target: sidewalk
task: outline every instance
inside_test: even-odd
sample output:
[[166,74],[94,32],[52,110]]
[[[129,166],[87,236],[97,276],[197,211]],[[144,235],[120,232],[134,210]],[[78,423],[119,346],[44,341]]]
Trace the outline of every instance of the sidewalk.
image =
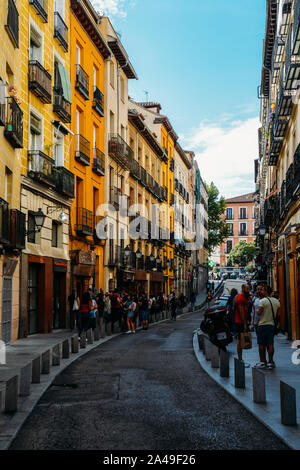
[[[300,450],[300,365],[294,365],[292,361],[292,354],[296,351],[291,348],[292,344],[283,334],[275,338],[275,354],[274,358],[276,365],[275,370],[264,370],[266,381],[266,390],[267,404],[257,404],[253,402],[252,375],[252,367],[259,362],[258,350],[255,332],[252,336],[253,340],[253,349],[243,351],[243,360],[252,366],[245,369],[246,381],[246,389],[236,389],[234,386],[234,357],[237,357],[236,348],[236,340],[226,348],[230,353],[230,371],[229,378],[224,378],[220,377],[219,370],[212,368],[210,363],[199,349],[197,334],[196,332],[193,340],[193,344],[195,355],[203,369],[220,385],[231,395],[249,410],[254,416],[271,430],[289,446],[296,450]],[[280,383],[281,380],[296,389],[297,409],[297,414],[298,426],[285,426],[281,424]]]

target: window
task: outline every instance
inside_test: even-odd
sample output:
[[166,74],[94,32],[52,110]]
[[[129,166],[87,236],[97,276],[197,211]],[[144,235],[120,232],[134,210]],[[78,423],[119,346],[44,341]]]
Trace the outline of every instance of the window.
[[77,65],[81,65],[81,49],[79,45],[77,43],[76,46],[76,63]]
[[229,234],[232,235],[233,235],[233,225],[234,224],[231,223],[227,224],[229,228]]
[[34,60],[38,61],[42,66],[43,64],[43,39],[40,33],[32,26],[31,25],[30,31],[30,35],[29,54],[29,60]]
[[233,219],[233,212],[232,208],[227,208],[226,213],[226,219],[231,220]]
[[54,11],[58,12],[64,21],[65,19],[65,0],[55,0],[55,2]]
[[53,155],[55,162],[56,166],[61,167],[65,166],[64,165],[64,135],[60,132],[54,127],[53,136],[54,146]]
[[240,219],[246,219],[247,217],[247,209],[245,208],[240,208]]
[[5,170],[5,199],[8,203],[10,206],[12,202],[12,173],[10,169],[6,167]]
[[121,99],[124,103],[125,99],[125,85],[123,77],[121,77],[120,80],[120,85],[121,95]]
[[110,65],[110,83],[113,88],[114,88],[114,79],[115,81],[114,74],[114,64],[111,60]]
[[245,223],[241,223],[240,226],[240,235],[247,235],[247,224]]
[[58,222],[54,221],[52,221],[52,235],[51,246],[54,247],[58,247]]
[[33,214],[29,212],[28,215],[28,242],[31,243],[36,243],[35,223],[35,219]]
[[233,245],[233,241],[231,240],[227,240],[226,245],[226,254],[228,254],[232,251]]
[[30,113],[30,140],[29,144],[30,150],[42,150],[42,120],[33,113]]
[[110,112],[110,133],[113,134],[114,134],[115,130],[114,118],[114,114],[111,110]]
[[93,84],[94,88],[97,87],[98,81],[98,70],[94,64],[93,69]]

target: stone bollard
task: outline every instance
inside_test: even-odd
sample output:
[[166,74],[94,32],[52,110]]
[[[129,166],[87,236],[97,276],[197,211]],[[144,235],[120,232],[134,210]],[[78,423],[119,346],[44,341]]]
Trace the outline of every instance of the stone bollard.
[[111,336],[112,334],[111,322],[110,321],[107,325],[106,332],[107,336]]
[[99,341],[100,339],[100,331],[99,326],[96,326],[95,330],[94,331],[94,341]]
[[78,353],[79,351],[79,345],[78,336],[77,334],[71,337],[71,351],[74,355],[74,353]]
[[197,334],[198,340],[199,350],[203,350],[204,337],[202,333],[199,334],[199,331]]
[[87,332],[87,336],[88,344],[93,344],[94,342],[94,336],[92,328],[91,330],[90,328]]
[[18,397],[19,377],[15,376],[11,378],[6,382],[5,393],[5,412],[7,413],[11,413],[16,411],[18,407]]
[[280,380],[280,390],[281,412],[281,421],[283,425],[289,426],[293,426],[297,425],[296,399],[296,390],[292,387],[285,383]]
[[221,350],[220,353],[220,376],[224,378],[228,378],[229,376],[229,363],[230,355],[227,351]]
[[81,334],[80,341],[80,348],[82,349],[86,348],[86,332],[83,331]]
[[235,388],[245,389],[245,367],[244,362],[239,360],[236,358],[234,358],[235,381]]
[[207,361],[210,361],[211,359],[211,343],[208,338],[205,337],[205,341],[204,339],[205,345],[205,356]]
[[39,355],[38,357],[33,360],[32,363],[32,383],[35,384],[40,383],[41,367],[41,359]]
[[62,344],[62,358],[64,359],[68,359],[70,356],[70,346],[69,339],[65,339]]
[[20,369],[20,380],[19,395],[23,397],[31,395],[30,394],[31,385],[32,371],[32,364],[30,363]]
[[60,345],[58,344],[52,348],[52,366],[59,366],[60,364]]
[[105,338],[105,323],[103,322],[100,326],[100,336],[101,338]]
[[213,344],[211,344],[211,364],[212,368],[218,369],[219,367],[220,360],[219,353],[219,348]]
[[48,374],[50,373],[51,355],[51,351],[49,350],[45,351],[47,352],[42,353],[42,366],[41,373],[44,374]]
[[266,403],[266,392],[265,379],[265,375],[261,370],[254,368],[252,368],[252,373],[253,395],[253,401],[256,403]]

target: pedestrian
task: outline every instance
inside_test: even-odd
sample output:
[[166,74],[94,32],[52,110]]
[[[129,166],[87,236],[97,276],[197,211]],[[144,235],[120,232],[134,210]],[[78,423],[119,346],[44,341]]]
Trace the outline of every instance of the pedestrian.
[[102,287],[96,298],[97,307],[98,317],[98,322],[100,326],[104,323],[104,295]]
[[212,301],[213,297],[211,291],[208,291],[206,300],[207,306],[208,309],[210,306],[210,302]]
[[[249,296],[249,286],[246,284],[242,284],[242,291],[236,298],[234,306],[235,310],[235,316],[236,332],[238,336],[237,349],[238,358],[241,362],[243,360],[242,356],[241,339],[241,334],[248,332],[248,322],[249,316],[248,309],[247,300]],[[250,364],[244,363],[246,367],[250,367]]]
[[260,300],[264,297],[262,285],[257,285],[257,289],[254,297],[253,308],[253,315],[252,322],[251,331],[255,331],[256,335],[257,335],[258,324],[259,320],[259,315],[257,314],[259,306]]
[[237,289],[233,288],[230,292],[230,296],[227,302],[226,307],[229,315],[230,321],[230,329],[233,334],[237,333],[236,332],[235,321],[235,307],[234,309],[236,297],[238,296],[238,292]]
[[92,298],[90,301],[90,315],[89,328],[90,328],[94,331],[96,327],[97,313],[97,305],[96,300]]
[[120,315],[121,313],[121,308],[122,304],[120,295],[117,289],[116,288],[111,296],[111,314],[112,332],[114,329],[114,324],[121,321]]
[[[270,286],[263,286],[262,292],[263,296],[259,303],[259,307],[257,313],[259,317],[257,332],[257,339],[259,347],[260,362],[255,366],[258,368],[273,370],[275,366],[274,355],[274,341],[275,329],[279,326],[280,306],[279,300],[272,296],[272,290]],[[268,353],[269,361],[266,360],[266,350]]]
[[208,281],[206,285],[207,293],[211,290],[211,283]]
[[127,312],[127,323],[128,331],[126,332],[127,334],[134,333],[135,333],[134,318],[134,310],[133,312],[134,304],[133,306],[134,302],[131,300],[131,296],[129,295],[128,295],[124,310]]
[[171,311],[171,320],[176,321],[177,311],[177,300],[175,292],[172,296],[170,303]]
[[142,323],[142,329],[144,330],[148,330],[148,321],[149,323],[148,317],[149,301],[145,293],[144,291],[139,298],[140,315],[140,319]]
[[71,294],[68,296],[68,300],[70,309],[70,329],[73,330],[75,326],[75,319],[76,321],[77,329],[80,323],[80,301],[79,297],[74,289],[73,289]]
[[111,298],[109,293],[107,292],[104,297],[103,317],[105,324],[105,328],[107,332],[107,327],[110,322],[111,324]]
[[193,291],[191,294],[191,304],[192,310],[194,310],[196,299],[196,295]]
[[82,331],[83,331],[87,332],[89,328],[90,318],[91,297],[90,291],[88,290],[83,293],[82,299],[80,307],[81,317],[81,324],[79,330],[79,337],[81,337]]
[[215,284],[214,281],[212,281],[211,286],[212,293],[214,293],[215,288]]

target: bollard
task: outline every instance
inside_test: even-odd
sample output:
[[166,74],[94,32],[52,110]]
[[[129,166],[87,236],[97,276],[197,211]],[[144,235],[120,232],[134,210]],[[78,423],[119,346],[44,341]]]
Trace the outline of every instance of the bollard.
[[245,367],[244,362],[239,360],[236,358],[234,358],[235,381],[235,388],[245,389]]
[[87,339],[88,344],[93,344],[94,342],[94,336],[92,328],[91,330],[90,328],[87,332]]
[[58,344],[52,348],[52,366],[59,366],[60,364],[60,345]]
[[227,351],[221,350],[220,353],[220,376],[224,378],[228,378],[229,376],[229,363],[230,355]]
[[105,322],[101,323],[100,328],[100,336],[101,338],[105,338],[105,323],[103,323]]
[[289,426],[293,426],[297,425],[296,401],[296,390],[292,387],[285,383],[280,380],[280,390],[281,412],[281,421],[283,425]]
[[41,373],[44,374],[49,374],[50,372],[51,354],[50,350],[45,351],[47,352],[42,353],[42,368]]
[[70,356],[70,346],[69,339],[65,339],[62,344],[62,358],[65,359],[69,358]]
[[252,373],[253,395],[253,401],[256,403],[266,403],[266,392],[265,379],[265,375],[261,370],[254,368],[252,368]]
[[211,364],[212,368],[218,369],[219,367],[220,358],[219,357],[219,348],[213,344],[211,344]]
[[5,412],[7,413],[11,413],[16,411],[18,407],[18,391],[19,377],[15,376],[11,378],[6,382],[5,395]]
[[109,322],[108,324],[107,322],[106,331],[107,336],[111,336],[112,335],[112,331],[111,322]]
[[81,334],[80,341],[80,348],[82,349],[86,348],[86,332],[83,331]]
[[209,361],[211,360],[211,343],[208,338],[205,338],[205,352],[206,360]]
[[74,355],[74,353],[78,353],[79,351],[79,345],[78,336],[77,334],[71,337],[71,351]]
[[23,397],[31,395],[30,394],[31,382],[32,368],[32,364],[30,363],[20,369],[20,382],[19,395]]
[[41,359],[39,355],[38,357],[33,360],[32,363],[32,379],[31,381],[33,384],[40,383],[41,367]]
[[203,346],[204,338],[203,334],[198,332],[197,334],[198,338],[198,340],[199,350],[203,350]]
[[99,341],[100,339],[100,333],[99,326],[96,326],[95,330],[94,331],[94,341]]

